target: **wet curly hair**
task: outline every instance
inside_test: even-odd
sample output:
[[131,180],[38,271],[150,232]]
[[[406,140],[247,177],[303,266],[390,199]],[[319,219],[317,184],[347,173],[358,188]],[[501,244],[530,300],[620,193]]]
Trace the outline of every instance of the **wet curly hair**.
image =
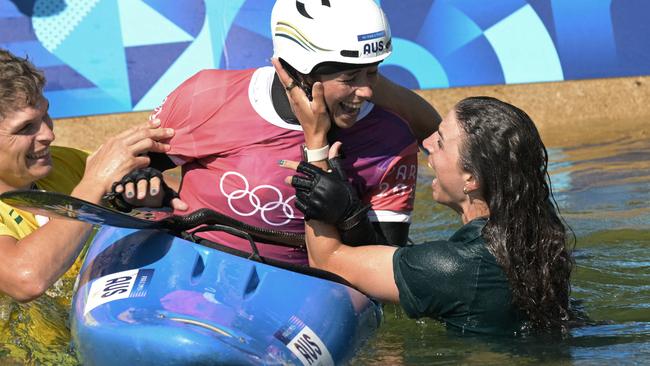
[[570,275],[574,266],[569,240],[569,228],[562,219],[552,194],[548,172],[548,153],[533,122],[525,112],[514,106],[491,97],[473,97],[462,100],[455,107],[456,117],[465,135],[464,141],[460,148],[460,167],[473,175],[479,183],[481,192],[489,207],[490,217],[482,232],[488,248],[505,271],[512,291],[513,302],[528,320],[529,329],[536,331],[548,331],[559,330],[564,333],[568,330],[570,283]]
[[0,49],[0,120],[3,120],[7,115],[12,113],[19,109],[34,105],[41,99],[44,85],[45,85],[45,77],[28,59],[15,56],[6,50]]

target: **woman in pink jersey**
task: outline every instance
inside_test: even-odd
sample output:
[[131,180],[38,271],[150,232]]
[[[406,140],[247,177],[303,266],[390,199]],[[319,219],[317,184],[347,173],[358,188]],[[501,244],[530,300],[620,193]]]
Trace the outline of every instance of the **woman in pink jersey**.
[[[151,154],[153,167],[161,171],[181,165],[183,174],[180,198],[188,207],[188,212],[207,207],[247,225],[271,232],[304,235],[304,217],[295,206],[296,198],[291,188],[284,185],[284,171],[274,163],[287,158],[317,162],[325,159],[329,141],[335,139],[343,141],[347,158],[344,166],[364,205],[358,225],[340,228],[344,241],[352,245],[374,237],[377,242],[402,246],[407,242],[417,171],[417,141],[413,133],[422,139],[431,133],[440,117],[430,105],[415,94],[380,77],[377,72],[378,64],[392,53],[391,31],[384,13],[372,0],[335,0],[305,3],[293,0],[278,0],[273,9],[271,25],[275,57],[294,81],[284,87],[273,67],[245,70],[204,70],[191,77],[169,95],[151,117],[161,119],[163,126],[175,128],[177,134],[169,141],[171,150],[164,154]],[[298,87],[309,93],[317,80],[323,87],[323,95],[334,126],[330,131],[307,131],[308,140],[292,110],[285,91]],[[255,240],[261,255],[293,263],[307,264],[307,256],[304,246],[280,246],[271,241]],[[243,251],[250,251],[250,245],[246,240],[220,232],[200,233],[203,238]],[[135,184],[127,181],[126,193],[128,202],[135,205],[151,204],[146,180],[140,180],[136,195]]]

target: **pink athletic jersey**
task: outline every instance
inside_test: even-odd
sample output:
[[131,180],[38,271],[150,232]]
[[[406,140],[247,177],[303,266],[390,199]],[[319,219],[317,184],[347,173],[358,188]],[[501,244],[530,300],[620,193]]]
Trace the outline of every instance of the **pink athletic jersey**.
[[[177,133],[170,141],[171,150],[168,154],[175,163],[182,166],[182,185],[180,196],[190,207],[188,212],[207,207],[253,226],[295,233],[304,233],[303,214],[294,207],[296,191],[283,180],[294,173],[277,165],[280,159],[300,161],[304,136],[300,126],[286,123],[275,112],[271,99],[271,87],[274,74],[273,67],[238,71],[210,70],[201,71],[186,81],[170,94],[150,117],[161,119],[163,127],[173,127]],[[373,206],[369,217],[374,221],[409,222],[413,204],[417,171],[417,145],[406,123],[396,115],[366,102],[354,127],[339,130],[338,139],[343,142],[345,157],[343,164],[351,180],[361,194],[361,198]],[[261,255],[294,263],[307,264],[307,256],[304,248],[291,248],[263,243],[256,243]],[[221,232],[200,233],[205,238],[240,250],[251,251],[250,245],[243,239]]]

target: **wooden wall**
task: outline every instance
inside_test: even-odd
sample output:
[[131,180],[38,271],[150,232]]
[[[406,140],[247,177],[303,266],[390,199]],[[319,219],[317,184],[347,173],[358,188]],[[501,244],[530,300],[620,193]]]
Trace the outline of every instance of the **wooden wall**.
[[[511,103],[525,110],[535,121],[547,146],[568,146],[612,140],[621,135],[625,135],[650,139],[650,76],[625,78],[588,80],[546,83],[422,90],[417,92],[435,106],[439,111],[444,116],[457,101],[465,97],[475,95],[490,95]],[[95,149],[105,138],[139,122],[147,119],[149,112],[136,112],[125,114],[105,115],[55,120],[56,144],[91,150]]]

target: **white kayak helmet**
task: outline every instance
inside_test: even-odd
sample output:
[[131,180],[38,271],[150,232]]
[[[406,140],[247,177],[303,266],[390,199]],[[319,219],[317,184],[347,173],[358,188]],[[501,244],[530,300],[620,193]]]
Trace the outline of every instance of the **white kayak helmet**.
[[374,0],[277,0],[273,8],[271,19],[271,31],[273,36],[274,56],[282,59],[302,74],[310,74],[318,64],[334,62],[344,64],[361,65],[379,63],[391,54],[392,49],[390,28],[386,16]]

